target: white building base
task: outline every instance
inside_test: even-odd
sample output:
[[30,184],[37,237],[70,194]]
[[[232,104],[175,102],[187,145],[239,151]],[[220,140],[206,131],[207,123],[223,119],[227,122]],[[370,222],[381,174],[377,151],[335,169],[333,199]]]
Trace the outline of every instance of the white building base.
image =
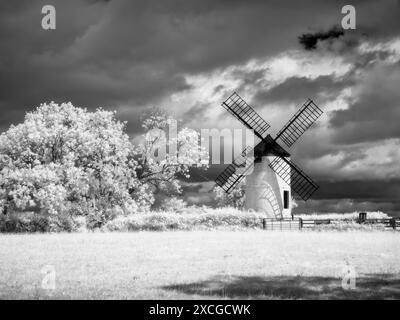
[[274,156],[264,156],[261,162],[254,163],[254,169],[252,173],[246,176],[245,209],[265,213],[266,217],[278,219],[285,218],[291,218],[292,203],[290,186],[273,171],[269,166],[270,161],[274,160]]

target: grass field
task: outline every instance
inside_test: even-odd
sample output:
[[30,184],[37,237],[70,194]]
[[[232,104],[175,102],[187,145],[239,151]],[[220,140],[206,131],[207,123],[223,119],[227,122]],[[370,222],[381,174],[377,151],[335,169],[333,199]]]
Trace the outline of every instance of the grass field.
[[[62,298],[73,299],[197,299],[250,298],[273,299],[336,299],[400,298],[400,233],[390,232],[313,232],[217,231],[200,231],[188,232],[171,232],[44,234],[0,234],[0,298],[19,299],[23,298],[36,299]],[[342,268],[347,265],[354,267],[357,273],[355,290],[343,290],[341,284]],[[46,265],[52,266],[56,272],[55,289],[42,289],[42,281],[44,276],[41,272]]]

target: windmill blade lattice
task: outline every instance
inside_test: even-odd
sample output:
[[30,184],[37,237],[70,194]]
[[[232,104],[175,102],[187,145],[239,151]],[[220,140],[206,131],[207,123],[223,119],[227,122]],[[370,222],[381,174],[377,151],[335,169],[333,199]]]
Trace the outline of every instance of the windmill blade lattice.
[[261,139],[265,138],[267,130],[271,127],[252,107],[251,107],[235,92],[225,100],[222,104],[223,107],[232,114],[247,127],[251,130],[254,130],[254,133]]
[[279,137],[288,147],[291,147],[299,138],[323,113],[321,109],[309,98],[304,104],[278,133],[275,139],[276,141]]
[[298,167],[294,163],[287,159],[282,157],[275,157],[269,165],[271,169],[275,171],[288,185],[291,185],[292,190],[297,194],[305,201],[310,198],[315,191],[320,187]]
[[225,192],[229,192],[232,189],[249,173],[251,168],[253,168],[254,162],[254,158],[251,154],[252,148],[247,146],[238,157],[218,176],[216,180],[216,184],[222,188]]

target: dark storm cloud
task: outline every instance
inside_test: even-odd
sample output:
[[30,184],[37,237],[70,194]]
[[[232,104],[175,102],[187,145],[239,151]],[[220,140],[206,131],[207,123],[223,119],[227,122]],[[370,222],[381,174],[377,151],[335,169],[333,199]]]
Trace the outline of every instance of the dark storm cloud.
[[353,71],[355,72],[361,70],[365,70],[363,71],[370,69],[376,65],[376,64],[388,59],[391,55],[391,52],[390,52],[386,50],[376,50],[374,51],[369,52],[362,54],[358,54],[356,59],[357,60],[353,62]]
[[389,179],[385,181],[375,180],[366,181],[364,180],[336,181],[318,181],[321,187],[315,195],[314,199],[339,199],[343,197],[343,189],[347,190],[348,198],[360,200],[381,201],[388,201],[391,199],[396,198],[399,193],[400,195],[400,180],[391,180]]
[[254,97],[256,104],[265,104],[277,102],[290,102],[299,103],[303,102],[308,98],[314,98],[321,102],[325,101],[329,99],[336,98],[340,91],[352,84],[352,80],[347,78],[341,79],[336,79],[330,75],[323,75],[325,76],[320,76],[313,79],[305,77],[292,77],[285,80],[284,82],[277,85],[268,90],[259,90]]
[[216,164],[214,165],[210,165],[209,169],[207,171],[203,171],[197,168],[191,168],[190,173],[191,171],[191,176],[190,181],[193,182],[198,182],[211,181],[215,180],[218,176],[228,165],[220,164]]
[[329,213],[346,213],[357,212],[380,211],[388,214],[395,217],[400,217],[400,202],[396,199],[392,199],[389,201],[372,201],[356,200],[348,198],[333,199],[313,200],[309,200],[306,202],[298,202],[298,207],[293,210],[295,215],[298,214]]
[[[337,3],[317,4],[308,0],[302,4],[258,1],[145,1],[57,1],[51,1],[57,11],[57,29],[50,31],[42,30],[40,24],[42,18],[41,9],[47,1],[2,1],[0,15],[0,82],[1,88],[0,105],[21,112],[14,112],[15,118],[8,117],[10,122],[22,121],[23,112],[45,101],[70,101],[77,105],[93,108],[100,106],[118,109],[120,105],[130,105],[134,108],[156,102],[172,93],[188,89],[184,75],[201,73],[277,53],[296,46],[296,37],[299,30],[306,28],[303,21],[307,21],[307,27],[317,28],[336,22],[340,8]],[[312,5],[319,10],[318,17],[305,9]]]
[[400,137],[400,128],[398,120],[400,119],[400,93],[399,89],[400,79],[400,63],[382,67],[375,67],[364,78],[355,101],[351,102],[348,109],[334,111],[330,123],[331,127],[336,130],[335,138],[335,142],[345,144],[351,144],[360,142],[373,141]]
[[326,41],[326,40],[339,38],[339,37],[344,35],[344,30],[337,26],[334,26],[334,27],[327,31],[322,31],[314,33],[305,33],[298,37],[299,43],[307,50],[311,50],[316,49],[318,41]]
[[388,179],[384,181],[380,180],[373,180],[327,181],[319,181],[320,189],[313,195],[313,199],[306,202],[298,201],[299,207],[294,210],[298,213],[331,212],[375,211],[379,210],[390,214],[394,216],[400,216],[400,199],[397,198],[400,191],[400,180],[396,179]]
[[[400,201],[397,196],[400,192],[400,180],[389,180],[384,181],[378,180],[363,181],[365,180],[337,181],[318,181],[320,187],[310,200],[306,202],[298,199],[296,200],[299,206],[294,210],[295,213],[336,212],[371,211],[380,210],[395,216],[400,216]],[[216,206],[215,195],[212,190],[215,185],[213,182],[207,182],[206,177],[214,179],[223,170],[222,166],[212,166],[212,174],[203,173],[199,175],[193,172],[192,183],[185,182],[183,186],[183,196],[189,202],[197,204],[200,203],[212,206]]]
[[266,82],[265,81],[267,76],[268,68],[260,68],[262,69],[253,70],[249,70],[237,69],[232,72],[232,76],[237,79],[241,79],[241,86],[236,90],[239,92],[243,91],[246,87],[259,85]]
[[[236,92],[244,92],[248,89],[263,88],[267,86],[269,82],[268,77],[269,67],[264,67],[255,70],[237,69],[233,70],[232,77],[236,80],[240,80],[240,83],[235,89]],[[230,96],[231,92],[224,90],[224,96]]]
[[218,85],[214,88],[213,92],[214,90],[214,94],[215,93],[221,92],[220,91],[225,89],[225,86],[223,85]]
[[182,116],[185,122],[192,122],[195,118],[197,123],[203,123],[208,120],[210,115],[209,111],[210,105],[203,103],[198,102],[200,103],[196,103],[185,112]]
[[[338,170],[347,166],[352,163],[358,162],[367,159],[366,149],[361,145],[354,146],[353,144],[348,146],[339,144],[330,144],[317,136],[315,137],[308,137],[304,139],[309,143],[302,143],[300,148],[294,148],[292,155],[294,159],[301,159],[303,162],[320,158],[327,155],[340,158],[336,162],[335,168]],[[335,178],[335,172],[328,172],[321,170],[324,172],[323,176],[313,175],[316,179],[324,179],[327,177]]]
[[[44,101],[71,101],[75,104],[91,108],[99,106],[117,108],[121,105],[130,105],[134,108],[150,103],[157,103],[159,99],[172,93],[188,89],[184,76],[189,73],[196,74],[275,54],[296,46],[296,39],[299,31],[309,29],[322,29],[329,25],[337,24],[341,17],[340,10],[343,4],[339,2],[316,3],[311,1],[298,2],[234,1],[119,1],[57,1],[52,2],[57,11],[57,30],[45,31],[40,28],[41,8],[46,1],[2,1],[0,17],[0,83],[2,90],[0,105],[10,109],[20,109],[11,120],[20,121],[24,112]],[[387,23],[396,25],[389,13]],[[377,22],[373,19],[372,30]]]
[[365,2],[365,6],[363,6],[361,1],[360,5],[355,4],[357,11],[357,29],[360,34],[364,34],[371,38],[380,39],[389,39],[394,36],[398,36],[400,33],[400,21],[399,17],[400,13],[400,0],[389,0],[387,1],[373,1]]
[[356,10],[356,29],[343,31],[339,25],[343,16],[342,14],[338,14],[335,22],[329,25],[328,21],[320,28],[313,28],[309,25],[307,32],[299,33],[298,40],[302,47],[307,50],[312,50],[319,47],[319,43],[330,42],[340,39],[345,46],[349,48],[355,47],[360,40],[387,40],[396,37],[400,34],[400,0],[376,1],[369,1],[357,0],[350,3],[342,1],[336,1],[338,7],[342,8],[342,6],[350,4],[354,6]]
[[[7,117],[2,117],[2,129],[15,120],[20,122],[25,111],[46,101],[71,101],[76,105],[92,108],[101,106],[115,108],[122,104],[136,107],[154,101],[168,93],[189,89],[189,87],[181,74],[173,73],[165,66],[157,67],[155,63],[138,63],[128,55],[132,48],[118,37],[118,31],[107,35],[107,30],[99,30],[110,20],[119,18],[111,15],[106,4],[86,1],[54,2],[57,12],[57,29],[53,31],[45,31],[40,28],[42,2],[21,2],[18,6],[5,8],[1,15],[0,70],[0,83],[3,89],[0,93],[0,103],[6,112],[10,111]],[[104,40],[104,46],[99,44]]]
[[386,61],[393,55],[389,50],[378,49],[364,53],[354,52],[355,47],[349,47],[346,43],[347,40],[339,40],[335,39],[335,45],[339,42],[344,45],[337,46],[334,48],[329,48],[327,52],[331,53],[342,54],[344,58],[351,66],[349,71],[339,78],[332,75],[324,75],[314,78],[294,76],[286,79],[281,83],[271,88],[265,89],[262,84],[269,84],[265,79],[265,71],[260,69],[258,73],[253,71],[248,77],[243,76],[246,81],[241,87],[250,84],[253,86],[259,85],[260,88],[254,96],[255,105],[279,102],[293,103],[298,104],[305,101],[306,98],[316,99],[320,103],[335,100],[342,90],[351,87],[360,82],[358,75],[359,72],[365,73],[373,69],[376,65]]

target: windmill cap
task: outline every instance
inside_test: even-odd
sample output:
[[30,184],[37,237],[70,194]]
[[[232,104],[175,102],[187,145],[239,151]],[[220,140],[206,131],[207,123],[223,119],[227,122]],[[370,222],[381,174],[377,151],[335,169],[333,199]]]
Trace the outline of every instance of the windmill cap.
[[258,143],[254,149],[254,155],[256,159],[260,159],[265,156],[273,156],[290,157],[290,154],[285,150],[269,135],[268,135],[259,143]]

